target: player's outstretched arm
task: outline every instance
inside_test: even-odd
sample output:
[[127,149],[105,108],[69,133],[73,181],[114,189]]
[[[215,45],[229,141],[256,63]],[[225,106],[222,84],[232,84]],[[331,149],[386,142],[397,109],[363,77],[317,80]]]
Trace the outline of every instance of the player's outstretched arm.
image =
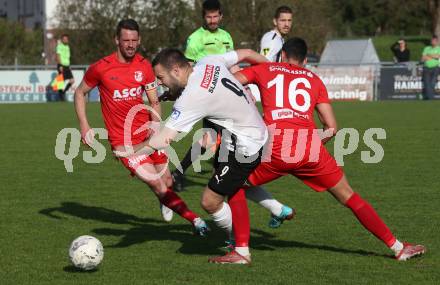
[[161,121],[161,117],[162,113],[161,111],[161,107],[158,96],[157,95],[157,90],[155,87],[154,89],[146,90],[146,94],[150,105],[156,113],[152,112],[151,113],[152,121],[159,122]]
[[239,49],[234,51],[237,55],[237,63],[232,66],[228,68],[231,73],[235,73],[241,70],[241,69],[238,63],[243,62],[247,62],[251,64],[256,64],[269,61],[267,59],[267,58],[261,55],[250,49]]
[[233,74],[234,76],[243,86],[248,84],[249,82],[249,81],[245,75],[244,75],[239,71]]
[[86,96],[92,88],[87,85],[83,80],[75,91],[74,96],[74,103],[75,109],[80,126],[81,137],[84,144],[90,145],[92,139],[94,135],[89,125],[86,113]]
[[316,105],[316,110],[318,114],[319,119],[321,122],[323,126],[325,136],[322,138],[322,142],[325,143],[329,141],[332,137],[336,135],[337,131],[337,124],[333,109],[330,103],[320,103]]
[[128,157],[134,155],[134,154],[139,155],[144,154],[148,155],[152,153],[157,150],[161,150],[166,148],[170,145],[172,140],[176,137],[178,133],[176,130],[169,128],[165,126],[159,132],[154,134],[146,141],[142,143],[136,145],[130,148],[127,147],[123,149],[118,149],[113,152],[118,157]]
[[245,87],[245,90],[251,98],[254,104],[256,103],[256,99],[254,95],[252,93],[250,89],[247,85],[248,83],[249,85],[249,81],[246,76],[244,76],[240,71],[236,71],[238,72],[233,73],[234,77]]
[[262,55],[250,49],[237,49],[239,50],[235,50],[237,54],[238,58],[238,62],[243,62],[243,61],[247,62],[251,64],[256,64],[266,62],[268,62],[268,59]]

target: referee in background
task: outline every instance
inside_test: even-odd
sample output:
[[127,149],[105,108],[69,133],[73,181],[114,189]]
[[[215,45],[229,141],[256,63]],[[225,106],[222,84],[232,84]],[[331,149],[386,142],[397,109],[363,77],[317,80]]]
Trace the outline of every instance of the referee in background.
[[74,83],[74,78],[72,72],[70,68],[70,59],[71,55],[69,43],[69,38],[67,34],[63,34],[61,37],[61,41],[57,44],[56,49],[56,57],[57,67],[58,73],[62,73],[65,81],[67,80],[68,82],[64,89],[60,93],[60,100],[65,102],[66,98],[65,95],[68,90]]
[[[199,28],[188,37],[184,54],[187,59],[194,63],[198,61],[205,56],[225,53],[235,49],[231,35],[226,31],[219,27],[223,16],[221,4],[218,0],[205,0],[202,5],[203,26]],[[174,181],[172,189],[176,192],[184,191],[184,173],[200,155],[204,154],[208,146],[215,146],[218,137],[213,132],[209,136],[207,132],[203,138],[193,145],[186,153],[181,163],[182,171],[177,169],[172,172],[172,176]],[[203,128],[208,128],[214,130],[219,136],[221,133],[221,127],[203,118]],[[196,153],[199,149],[201,153]]]

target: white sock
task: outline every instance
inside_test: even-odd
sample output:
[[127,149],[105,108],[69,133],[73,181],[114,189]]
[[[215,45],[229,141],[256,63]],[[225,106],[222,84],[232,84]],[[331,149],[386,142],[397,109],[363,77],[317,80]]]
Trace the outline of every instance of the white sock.
[[231,210],[228,204],[224,202],[223,203],[222,207],[220,210],[213,214],[211,214],[211,216],[216,225],[220,228],[224,230],[229,234],[231,234],[232,230],[232,215]]
[[264,189],[263,187],[259,186],[255,186],[245,191],[246,198],[261,205],[263,207],[269,210],[273,215],[278,216],[281,214],[283,204],[273,198],[271,194]]
[[249,248],[250,247],[235,247],[235,251],[242,256],[246,257],[250,255]]
[[403,249],[403,245],[400,241],[396,239],[395,243],[389,248],[395,252],[395,254],[397,254]]

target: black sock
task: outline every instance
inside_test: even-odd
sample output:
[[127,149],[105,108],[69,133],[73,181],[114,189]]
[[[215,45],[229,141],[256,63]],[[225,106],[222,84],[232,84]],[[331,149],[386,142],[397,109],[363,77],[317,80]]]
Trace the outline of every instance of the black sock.
[[[182,174],[185,173],[185,172],[190,165],[191,167],[192,162],[191,158],[192,146],[187,152],[184,158],[181,162],[181,164],[183,172]],[[201,155],[202,155],[206,152],[206,148],[202,146],[198,143],[196,143],[197,146],[200,147],[201,151]]]
[[71,86],[73,84],[69,83],[68,83],[65,88],[64,91],[65,94]]
[[65,101],[65,94],[63,90],[58,90],[59,100],[61,101]]

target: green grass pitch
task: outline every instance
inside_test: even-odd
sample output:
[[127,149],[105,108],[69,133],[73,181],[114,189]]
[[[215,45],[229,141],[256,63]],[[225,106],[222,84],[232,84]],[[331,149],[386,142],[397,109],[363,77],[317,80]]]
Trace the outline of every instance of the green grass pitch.
[[[2,149],[0,169],[1,210],[0,237],[0,284],[311,284],[440,284],[440,112],[440,102],[405,102],[338,103],[334,105],[340,128],[356,128],[362,133],[369,128],[385,128],[387,139],[379,141],[386,152],[383,161],[378,164],[364,164],[361,160],[361,150],[369,150],[361,140],[357,151],[345,157],[345,171],[353,188],[372,204],[399,239],[426,245],[428,250],[426,256],[405,262],[398,262],[391,258],[389,250],[373,236],[363,229],[349,210],[338,204],[329,194],[313,192],[293,177],[285,177],[265,186],[279,200],[296,208],[298,213],[295,219],[284,224],[280,229],[272,230],[267,225],[269,214],[259,206],[251,204],[251,246],[253,262],[252,266],[216,265],[207,263],[208,257],[222,254],[223,234],[215,228],[206,240],[191,235],[191,226],[178,216],[169,224],[162,221],[157,200],[144,184],[129,177],[128,171],[108,153],[102,164],[86,164],[82,159],[83,146],[74,162],[74,173],[67,173],[62,162],[56,158],[54,152],[56,137],[61,128],[78,128],[72,104],[0,105],[1,122],[0,127]],[[69,265],[67,250],[71,241],[78,235],[90,234],[101,240],[105,249],[105,257],[98,270],[90,273],[78,272]],[[187,191],[181,195],[191,208],[207,219],[199,205],[202,188],[209,177],[210,164],[204,163],[205,173],[188,172]],[[93,127],[103,127],[99,104],[88,104],[88,115]],[[181,157],[192,140],[188,138],[174,145]],[[170,112],[170,104],[164,106],[166,115]]]

